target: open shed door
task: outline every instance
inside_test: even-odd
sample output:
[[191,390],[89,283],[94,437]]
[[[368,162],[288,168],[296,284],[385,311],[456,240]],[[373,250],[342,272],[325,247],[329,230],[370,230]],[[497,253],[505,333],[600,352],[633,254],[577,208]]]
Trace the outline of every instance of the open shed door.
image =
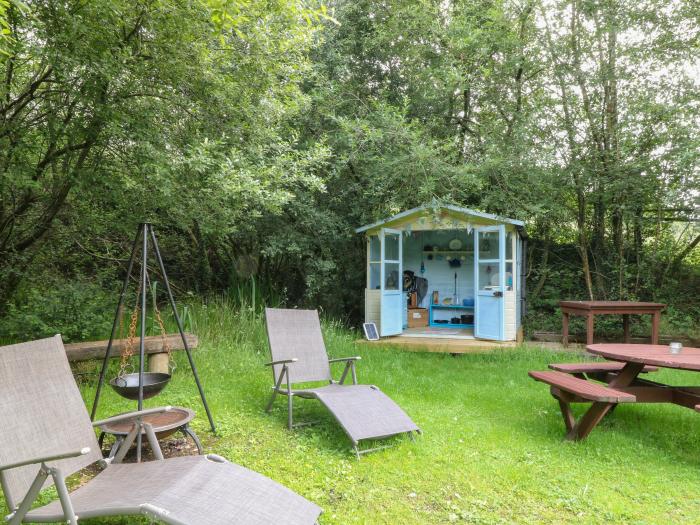
[[402,238],[401,231],[386,228],[381,230],[380,237],[381,261],[381,312],[380,335],[385,336],[397,335],[401,333],[403,328],[402,315],[403,311],[402,258]]
[[505,244],[506,234],[504,225],[497,226],[479,227],[475,228],[474,240],[475,244],[474,250],[476,295],[475,312],[475,336],[482,339],[504,340],[504,315],[505,301],[504,297],[505,265]]

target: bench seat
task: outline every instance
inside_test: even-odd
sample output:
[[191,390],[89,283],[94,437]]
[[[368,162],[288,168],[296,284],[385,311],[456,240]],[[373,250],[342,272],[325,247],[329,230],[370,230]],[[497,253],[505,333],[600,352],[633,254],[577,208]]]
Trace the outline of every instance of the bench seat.
[[[570,374],[593,374],[600,373],[617,372],[621,371],[625,364],[621,362],[583,362],[579,363],[559,363],[549,364],[549,368],[553,370]],[[642,372],[645,373],[658,371],[658,367],[652,366],[645,366]]]
[[636,398],[634,395],[619,391],[601,384],[572,376],[568,373],[557,371],[530,371],[529,374],[533,379],[550,385],[560,390],[574,395],[584,399],[596,402],[613,403],[635,402]]

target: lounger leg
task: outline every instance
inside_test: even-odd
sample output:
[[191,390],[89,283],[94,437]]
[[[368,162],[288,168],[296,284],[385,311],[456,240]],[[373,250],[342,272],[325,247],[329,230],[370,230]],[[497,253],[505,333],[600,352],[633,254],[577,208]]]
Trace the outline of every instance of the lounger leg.
[[272,408],[278,392],[276,387],[273,387],[273,391],[269,401],[265,409],[267,413],[271,412]]
[[339,384],[343,385],[351,366],[353,365],[353,362],[348,361],[346,364],[342,374],[338,383]]
[[288,398],[287,402],[288,406],[288,426],[289,430],[293,430],[293,395],[290,391],[288,394]]
[[69,525],[78,525],[77,517],[75,514],[73,506],[65,483],[65,479],[60,469],[55,468],[51,468],[50,471],[53,478],[54,482],[64,514],[64,517]]
[[9,525],[20,525],[40,492],[45,481],[49,474],[49,472],[45,465],[42,464],[36,477],[18,508],[9,516],[11,516],[8,521]]
[[274,400],[275,400],[284,377],[287,373],[287,369],[286,365],[284,365],[276,382],[273,388],[273,392],[271,397],[268,403],[266,408],[266,412],[270,412],[272,408]]

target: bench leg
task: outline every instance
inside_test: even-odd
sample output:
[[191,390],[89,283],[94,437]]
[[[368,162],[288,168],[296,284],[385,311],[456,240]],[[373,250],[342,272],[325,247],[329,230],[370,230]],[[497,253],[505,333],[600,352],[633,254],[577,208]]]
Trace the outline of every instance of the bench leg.
[[[566,440],[579,440],[584,439],[613,408],[618,405],[614,403],[594,402],[588,410],[578,421],[570,431],[566,435]],[[644,364],[634,363],[627,363],[619,373],[609,382],[609,386],[613,388],[618,387],[626,387],[633,383],[644,368]]]
[[564,421],[567,433],[571,431],[575,424],[575,420],[573,415],[570,409],[570,404],[558,398],[560,408]]
[[570,431],[566,435],[566,440],[580,440],[586,438],[608,412],[615,404],[598,402],[595,402],[591,407],[579,420]]
[[628,314],[623,314],[623,323],[624,343],[630,344],[630,315]]
[[564,347],[568,347],[568,342],[569,320],[569,312],[562,312],[562,344]]

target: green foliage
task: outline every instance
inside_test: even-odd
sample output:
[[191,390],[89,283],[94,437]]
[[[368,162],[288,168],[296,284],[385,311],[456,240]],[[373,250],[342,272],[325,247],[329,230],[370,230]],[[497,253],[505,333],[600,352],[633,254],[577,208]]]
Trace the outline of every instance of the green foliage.
[[0,241],[0,313],[15,309],[28,277],[33,286],[61,288],[60,279],[99,277],[108,290],[120,279],[137,222],[154,221],[177,294],[235,294],[254,277],[263,300],[321,307],[353,323],[362,316],[365,246],[353,228],[436,199],[525,220],[531,239],[528,271],[532,329],[555,325],[557,299],[655,299],[670,303],[668,330],[690,331],[698,324],[698,262],[697,196],[700,135],[696,55],[700,29],[692,2],[607,2],[540,0],[516,3],[485,0],[474,2],[337,1],[328,5],[298,0],[210,0],[145,3],[128,0],[97,0],[93,2],[32,2],[29,11],[6,7],[0,19],[13,23],[13,42],[0,66]]
[[0,340],[5,342],[35,339],[61,334],[65,342],[73,342],[87,340],[98,340],[108,337],[116,305],[114,292],[111,294],[97,283],[82,279],[73,281],[43,282],[24,287],[10,305],[5,315],[0,318]]

